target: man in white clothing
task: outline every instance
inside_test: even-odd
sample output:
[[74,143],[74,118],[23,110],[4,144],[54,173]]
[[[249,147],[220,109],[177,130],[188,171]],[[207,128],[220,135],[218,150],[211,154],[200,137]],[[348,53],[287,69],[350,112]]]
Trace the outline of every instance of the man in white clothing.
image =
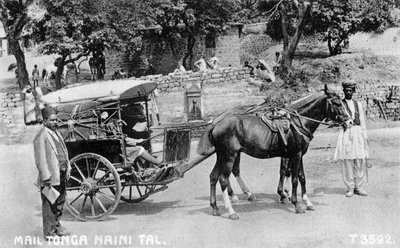
[[364,112],[361,103],[351,99],[355,91],[356,84],[350,81],[342,84],[345,97],[343,103],[349,115],[352,119],[353,124],[346,129],[342,130],[339,136],[334,158],[340,162],[343,180],[348,189],[346,195],[347,197],[351,197],[355,194],[363,196],[368,196],[365,188],[367,184],[368,176],[367,168],[371,168],[367,161],[369,154],[369,148],[365,122]]

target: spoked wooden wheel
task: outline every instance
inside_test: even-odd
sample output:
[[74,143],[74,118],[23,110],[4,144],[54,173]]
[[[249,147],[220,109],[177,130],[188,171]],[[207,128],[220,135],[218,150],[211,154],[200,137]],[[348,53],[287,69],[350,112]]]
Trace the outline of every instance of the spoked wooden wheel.
[[[66,188],[67,192],[66,207],[72,215],[81,220],[87,221],[90,220],[102,220],[108,217],[117,207],[121,194],[121,185],[119,176],[114,166],[107,159],[100,155],[93,153],[84,153],[75,157],[70,161],[71,167],[71,175]],[[109,190],[111,190],[116,193],[111,194]]]

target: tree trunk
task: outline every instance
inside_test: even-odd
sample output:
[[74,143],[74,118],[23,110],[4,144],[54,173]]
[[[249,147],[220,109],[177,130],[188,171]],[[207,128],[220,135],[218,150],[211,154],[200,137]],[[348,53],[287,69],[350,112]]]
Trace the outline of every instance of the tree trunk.
[[[195,43],[196,40],[193,35],[189,35],[187,41],[187,50],[183,60],[183,67],[184,65],[185,69],[190,70],[192,69],[192,66],[194,62],[193,59],[193,50]],[[186,60],[190,59],[189,60],[189,61]]]
[[15,57],[17,62],[18,76],[18,84],[21,91],[26,85],[30,85],[29,79],[29,75],[26,68],[25,57],[18,40],[9,38],[11,36],[8,36],[8,41],[10,45],[11,50]]
[[55,74],[55,85],[57,90],[62,88],[61,76],[63,75],[63,72],[65,64],[66,56],[63,55],[60,60]]
[[285,76],[288,73],[292,64],[292,61],[299,42],[301,38],[306,21],[311,9],[311,4],[306,4],[303,6],[298,6],[299,17],[297,26],[295,32],[293,36],[289,38],[288,29],[287,11],[284,3],[281,4],[282,24],[282,29],[284,38],[283,39],[283,51],[282,58],[278,74]]

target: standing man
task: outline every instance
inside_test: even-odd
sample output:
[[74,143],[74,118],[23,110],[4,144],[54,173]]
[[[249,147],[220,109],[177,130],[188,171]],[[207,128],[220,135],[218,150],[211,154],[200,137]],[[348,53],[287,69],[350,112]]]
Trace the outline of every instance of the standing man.
[[44,236],[47,240],[61,236],[71,235],[61,227],[60,220],[63,212],[63,208],[65,201],[65,195],[66,183],[69,177],[70,171],[70,167],[67,149],[61,135],[56,131],[57,123],[57,116],[52,108],[48,106],[42,110],[42,114],[44,122],[44,126],[38,133],[33,141],[35,161],[39,173],[38,184],[42,190],[46,187],[52,187],[60,193],[59,197],[52,204],[42,192],[41,196],[42,204],[43,228]]
[[361,103],[354,100],[352,98],[355,91],[356,84],[350,81],[342,83],[345,98],[342,100],[349,115],[352,119],[353,124],[346,129],[341,131],[339,135],[338,141],[334,157],[334,160],[339,160],[341,167],[342,175],[344,182],[348,189],[346,195],[347,197],[351,197],[355,194],[363,196],[368,196],[365,188],[367,184],[367,169],[371,167],[367,161],[369,155],[369,148],[366,129],[364,113]]
[[39,71],[36,64],[35,66],[34,64],[34,69],[32,70],[33,84],[33,88],[34,90],[37,86],[38,88],[38,82],[40,75]]

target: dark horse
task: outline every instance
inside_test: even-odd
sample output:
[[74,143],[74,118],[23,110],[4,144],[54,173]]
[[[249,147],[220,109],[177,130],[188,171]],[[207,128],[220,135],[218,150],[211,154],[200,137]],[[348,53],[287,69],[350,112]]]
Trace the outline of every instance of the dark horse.
[[285,145],[278,133],[272,132],[270,128],[265,124],[261,118],[253,115],[232,115],[218,120],[208,127],[200,139],[197,152],[204,157],[208,157],[215,152],[217,156],[217,161],[210,175],[210,204],[213,210],[213,215],[219,216],[220,214],[216,201],[216,184],[219,180],[223,194],[225,205],[229,212],[229,219],[238,219],[238,215],[234,211],[230,202],[228,194],[229,177],[232,171],[239,171],[240,153],[243,152],[255,158],[267,158],[278,157],[287,158],[292,177],[292,194],[291,201],[294,205],[297,212],[305,212],[297,201],[297,191],[298,181],[300,181],[302,193],[306,199],[306,181],[304,173],[302,157],[307,151],[309,144],[313,137],[313,134],[320,124],[325,119],[330,119],[342,122],[348,119],[345,109],[339,96],[333,92],[332,93],[326,84],[324,92],[313,94],[296,101],[289,105],[287,111],[291,113],[289,118],[290,124],[289,130],[284,134],[287,141]]

